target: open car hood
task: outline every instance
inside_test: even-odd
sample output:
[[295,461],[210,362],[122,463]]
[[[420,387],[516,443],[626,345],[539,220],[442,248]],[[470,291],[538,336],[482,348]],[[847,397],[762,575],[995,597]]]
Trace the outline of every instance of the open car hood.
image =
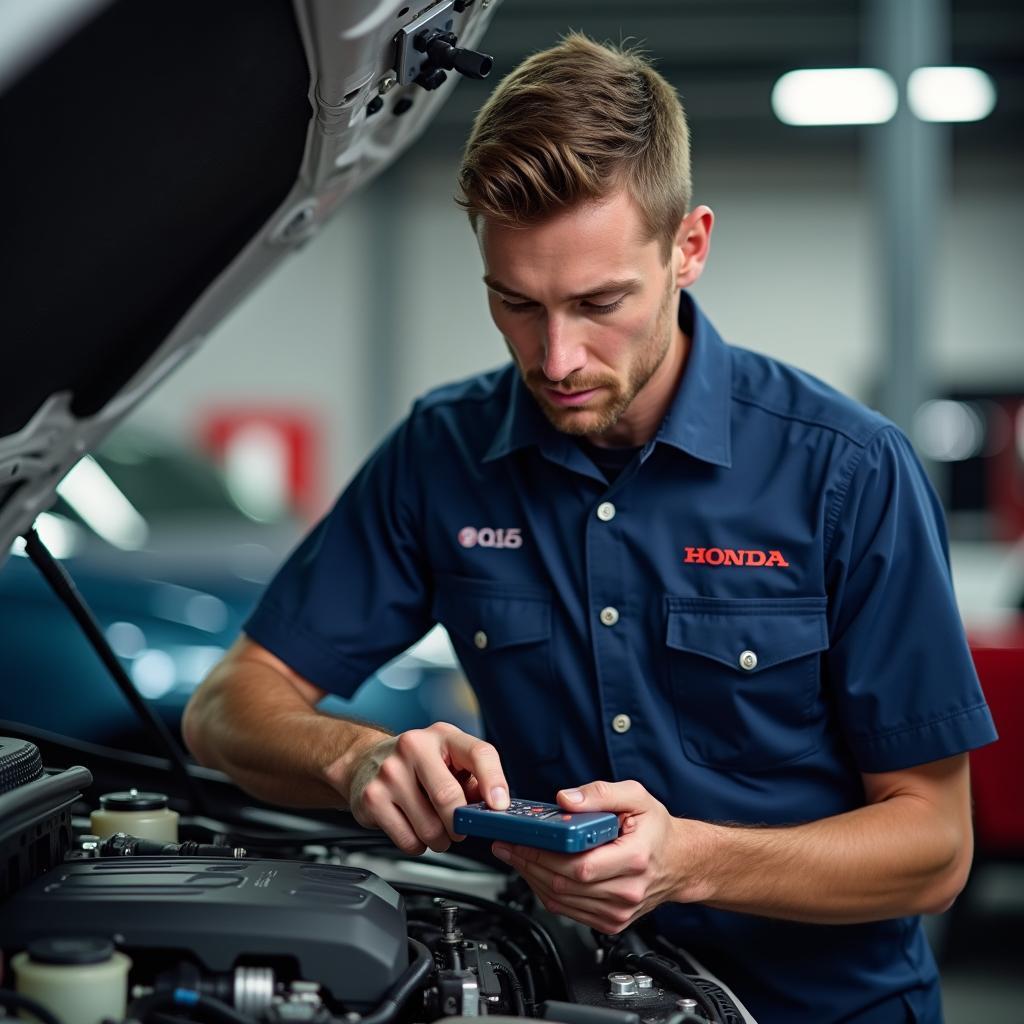
[[391,163],[425,129],[459,76],[428,92],[414,81],[422,59],[409,44],[422,25],[455,33],[460,47],[475,49],[499,0],[420,0],[407,6],[397,0],[217,0],[9,0],[0,12],[0,187],[5,214],[0,236],[0,381],[0,565],[15,538],[54,502],[56,485],[75,463],[202,342],[207,334],[283,258],[314,235],[348,195]]

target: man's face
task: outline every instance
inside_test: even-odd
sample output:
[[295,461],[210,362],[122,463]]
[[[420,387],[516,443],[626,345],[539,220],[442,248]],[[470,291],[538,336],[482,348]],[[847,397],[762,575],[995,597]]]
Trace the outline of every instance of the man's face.
[[[551,423],[559,430],[576,435],[622,434],[633,420],[641,420],[652,404],[661,408],[674,387],[680,359],[666,359],[675,346],[681,351],[683,339],[676,323],[678,296],[675,269],[677,249],[666,265],[660,241],[647,238],[639,209],[627,193],[620,191],[605,201],[578,206],[537,225],[516,229],[481,220],[478,231],[491,313],[528,387]],[[630,430],[612,440],[630,443]]]

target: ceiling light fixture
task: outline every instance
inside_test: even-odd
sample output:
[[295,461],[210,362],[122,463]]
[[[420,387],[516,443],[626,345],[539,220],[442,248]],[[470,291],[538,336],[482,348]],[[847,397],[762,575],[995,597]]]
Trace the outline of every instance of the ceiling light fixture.
[[985,72],[973,67],[919,67],[909,75],[907,86],[908,104],[913,113],[922,120],[933,122],[968,122],[982,120],[992,112],[996,101],[996,90],[993,80]]
[[806,69],[789,72],[780,77],[773,87],[771,101],[774,114],[784,123],[798,126],[829,125],[877,124],[889,121],[895,114],[898,107],[898,93],[892,78],[884,71],[874,68],[836,68],[832,69]]

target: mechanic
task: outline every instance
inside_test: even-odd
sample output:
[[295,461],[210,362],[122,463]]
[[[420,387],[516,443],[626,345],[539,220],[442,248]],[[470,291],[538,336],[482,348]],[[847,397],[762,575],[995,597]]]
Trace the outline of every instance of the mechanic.
[[[688,293],[707,262],[714,213],[691,203],[688,130],[679,97],[642,56],[573,35],[514,69],[479,112],[460,169],[461,198],[480,245],[491,314],[513,357],[509,366],[429,393],[379,448],[274,579],[238,641],[195,694],[183,722],[188,745],[202,763],[225,770],[254,795],[288,805],[346,807],[409,854],[449,848],[454,807],[481,798],[502,809],[510,794],[620,814],[622,837],[583,855],[559,855],[494,843],[494,854],[521,873],[548,909],[613,934],[652,911],[652,923],[722,976],[761,1022],[941,1021],[937,971],[916,915],[946,910],[964,885],[973,853],[967,751],[995,739],[951,591],[942,511],[905,436],[893,424],[798,370],[724,342]],[[398,735],[317,712],[326,692],[350,696],[367,676],[439,622],[443,623],[479,699],[490,743],[443,723]],[[784,327],[785,299],[762,312]]]

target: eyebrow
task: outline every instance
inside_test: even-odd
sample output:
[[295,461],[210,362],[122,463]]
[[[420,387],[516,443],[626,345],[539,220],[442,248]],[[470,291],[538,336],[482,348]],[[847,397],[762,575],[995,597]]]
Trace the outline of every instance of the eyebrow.
[[[632,278],[608,281],[584,292],[568,296],[570,300],[584,299],[618,292],[627,292],[635,290],[641,283],[639,279]],[[531,298],[508,287],[489,275],[484,275],[483,282],[492,290],[507,296],[528,301],[536,301]]]

